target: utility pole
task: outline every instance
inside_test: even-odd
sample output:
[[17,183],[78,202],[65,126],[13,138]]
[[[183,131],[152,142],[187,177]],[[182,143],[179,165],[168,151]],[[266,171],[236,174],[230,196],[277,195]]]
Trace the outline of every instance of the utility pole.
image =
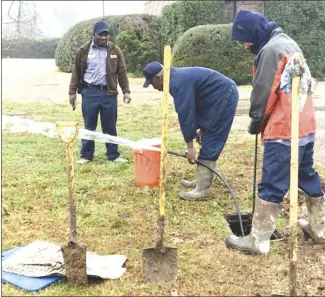
[[103,20],[104,20],[105,13],[104,2],[103,0],[102,2],[102,6]]

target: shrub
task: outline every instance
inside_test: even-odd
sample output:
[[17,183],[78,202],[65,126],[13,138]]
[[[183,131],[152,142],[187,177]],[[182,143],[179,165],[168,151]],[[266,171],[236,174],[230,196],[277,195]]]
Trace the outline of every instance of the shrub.
[[[71,72],[74,64],[76,52],[81,45],[88,41],[90,41],[93,35],[93,25],[102,18],[95,18],[90,20],[79,22],[68,30],[61,39],[59,44],[55,53],[55,61],[60,70],[66,72]],[[119,33],[131,29],[135,29],[138,35],[140,40],[148,38],[152,34],[151,30],[151,26],[155,26],[157,17],[146,15],[125,15],[121,16],[108,16],[104,18],[109,23],[109,38],[114,44]],[[119,39],[125,41],[125,36]],[[123,47],[118,44],[116,45],[120,46],[123,51]]]
[[221,25],[203,25],[192,28],[185,32],[177,41],[173,49],[173,66],[200,66],[210,68],[222,73],[232,79],[238,84],[245,84],[251,82],[252,76],[252,68],[254,56],[239,43],[231,40],[231,24],[225,24]]
[[220,24],[224,23],[224,10],[225,8],[224,1],[178,1],[176,2],[164,7],[163,11],[162,20],[162,25],[161,29],[163,38],[166,44],[173,46],[177,39],[185,32],[189,29],[196,26],[200,25],[213,24]]
[[265,14],[269,20],[274,20],[281,26],[286,34],[287,34],[297,42],[303,51],[313,76],[319,79],[325,80],[325,1],[265,1]]
[[160,60],[160,54],[155,47],[155,43],[149,39],[142,39],[135,29],[130,29],[121,32],[117,37],[115,41],[122,49],[126,64],[127,64],[128,71],[136,75],[141,75],[143,67],[147,63],[151,61]]
[[59,42],[59,38],[51,38],[47,39],[41,39],[37,40],[33,39],[2,39],[2,57],[19,58],[47,59],[53,59],[55,55],[55,51],[57,46]]

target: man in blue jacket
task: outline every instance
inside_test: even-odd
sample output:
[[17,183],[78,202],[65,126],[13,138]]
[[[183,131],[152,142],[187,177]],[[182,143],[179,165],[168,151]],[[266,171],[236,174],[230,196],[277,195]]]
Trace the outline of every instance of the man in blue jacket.
[[[215,168],[216,162],[226,143],[233,121],[238,101],[238,91],[235,82],[222,74],[211,69],[200,67],[172,67],[170,74],[170,94],[173,95],[175,107],[184,139],[187,144],[187,159],[190,164],[194,164],[197,159],[196,151],[192,141],[198,137],[200,139],[201,149],[198,156],[199,160],[210,167]],[[188,200],[201,200],[207,197],[213,180],[213,173],[198,163],[196,174],[196,179],[191,182],[183,180],[182,184],[188,187],[195,187],[195,189],[189,192],[180,192],[180,198]],[[163,66],[158,62],[151,62],[145,66],[143,72],[146,79],[143,87],[147,87],[151,84],[156,90],[163,91]]]

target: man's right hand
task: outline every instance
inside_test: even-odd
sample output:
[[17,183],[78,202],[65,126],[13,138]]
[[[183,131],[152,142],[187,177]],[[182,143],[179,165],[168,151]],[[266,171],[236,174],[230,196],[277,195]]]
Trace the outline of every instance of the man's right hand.
[[69,100],[73,110],[75,110],[77,101],[77,95],[75,94],[71,95],[69,95]]
[[186,156],[189,163],[189,164],[194,165],[196,162],[197,158],[196,153],[196,149],[193,147],[189,148],[187,150]]

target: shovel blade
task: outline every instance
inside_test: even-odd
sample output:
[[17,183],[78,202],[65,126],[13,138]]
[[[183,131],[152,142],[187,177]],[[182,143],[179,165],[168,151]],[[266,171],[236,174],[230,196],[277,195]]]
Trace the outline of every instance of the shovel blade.
[[69,286],[79,286],[88,284],[86,265],[86,257],[87,245],[70,241],[68,244],[60,246],[63,254],[65,266],[66,274]]
[[150,281],[164,282],[169,281],[175,281],[177,278],[178,267],[177,266],[177,249],[175,248],[164,247],[163,253],[155,248],[143,249],[142,260],[143,276],[145,280]]

